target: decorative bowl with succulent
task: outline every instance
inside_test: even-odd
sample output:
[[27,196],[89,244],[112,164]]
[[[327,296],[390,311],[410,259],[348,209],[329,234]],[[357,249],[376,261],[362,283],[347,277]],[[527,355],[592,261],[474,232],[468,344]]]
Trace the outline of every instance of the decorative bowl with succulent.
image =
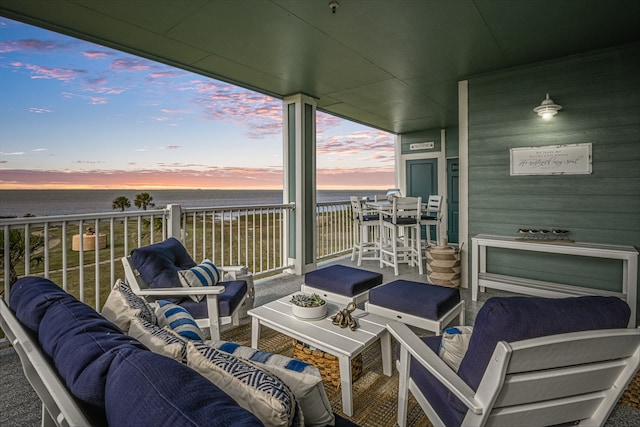
[[308,295],[304,294],[294,294],[290,300],[291,304],[292,313],[294,316],[303,320],[319,320],[324,318],[327,314],[328,303],[317,294]]

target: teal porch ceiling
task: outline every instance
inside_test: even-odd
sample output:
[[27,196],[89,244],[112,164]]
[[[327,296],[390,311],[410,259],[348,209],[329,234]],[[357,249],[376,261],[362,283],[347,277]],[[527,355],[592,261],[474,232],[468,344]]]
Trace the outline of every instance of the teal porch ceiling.
[[457,125],[457,82],[473,75],[608,47],[640,41],[640,0],[338,0],[341,6],[332,14],[327,0],[0,0],[1,15],[118,49],[274,96],[279,98],[301,92],[317,98],[320,110],[394,133],[402,133]]

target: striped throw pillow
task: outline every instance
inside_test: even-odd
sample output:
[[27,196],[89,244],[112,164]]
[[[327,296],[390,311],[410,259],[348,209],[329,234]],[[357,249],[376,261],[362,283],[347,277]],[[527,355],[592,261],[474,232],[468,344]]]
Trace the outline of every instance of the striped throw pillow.
[[[202,263],[187,270],[182,270],[178,271],[178,276],[183,287],[192,287],[215,286],[221,279],[221,273],[211,260],[205,259]],[[204,297],[204,295],[192,295],[191,298],[196,302],[200,302]]]
[[168,327],[179,335],[189,340],[202,341],[205,337],[191,314],[185,309],[167,300],[158,300],[157,303],[156,314],[158,326],[162,328]]

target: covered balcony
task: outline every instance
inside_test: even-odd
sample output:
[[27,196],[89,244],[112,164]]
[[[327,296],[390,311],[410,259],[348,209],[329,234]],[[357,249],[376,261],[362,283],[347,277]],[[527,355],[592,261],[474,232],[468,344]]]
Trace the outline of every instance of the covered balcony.
[[[121,274],[119,258],[133,249],[174,235],[180,238],[195,259],[216,256],[221,264],[249,264],[257,282],[258,305],[298,289],[305,274],[331,262],[352,265],[348,254],[353,244],[346,203],[320,214],[316,203],[315,116],[316,109],[396,134],[395,185],[406,195],[427,197],[433,193],[444,196],[441,234],[462,249],[462,289],[470,324],[487,293],[475,304],[471,297],[473,238],[479,235],[519,237],[518,230],[569,230],[572,242],[640,247],[640,79],[640,26],[636,25],[640,10],[638,1],[451,1],[337,1],[277,1],[101,2],[97,1],[1,0],[0,15],[101,44],[282,98],[284,115],[284,205],[275,207],[242,207],[237,210],[271,232],[242,247],[253,233],[264,228],[237,221],[228,229],[214,218],[237,218],[235,211],[165,211],[92,217],[2,220],[5,253],[3,291],[9,295],[8,247],[12,230],[20,230],[25,259],[43,256],[41,265],[24,264],[15,272],[19,275],[44,274],[95,308],[104,303],[103,293]],[[623,276],[638,265],[620,268],[622,262],[526,251],[518,255],[499,248],[488,252],[487,268],[499,275],[524,277],[529,281],[569,283],[601,291],[637,295],[631,305],[637,305],[638,279],[622,288]],[[57,243],[49,239],[59,233],[59,244],[85,232],[91,226],[99,243],[87,252],[83,238],[61,251],[54,268],[49,253]],[[534,112],[548,94],[562,109],[548,120]],[[31,399],[12,393],[1,399],[14,408]],[[425,281],[412,268],[403,266],[399,277]],[[389,268],[382,270],[385,282],[392,280]],[[377,264],[369,260],[362,267],[377,270]],[[30,245],[41,231],[42,245]],[[101,234],[105,235],[106,247],[101,249]]]

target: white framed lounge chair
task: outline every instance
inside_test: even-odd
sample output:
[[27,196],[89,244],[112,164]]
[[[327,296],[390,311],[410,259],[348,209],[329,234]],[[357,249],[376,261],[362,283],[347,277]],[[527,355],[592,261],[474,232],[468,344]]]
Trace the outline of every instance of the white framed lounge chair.
[[[174,260],[180,265],[180,260],[187,259],[187,265],[196,265],[178,240],[171,238],[163,242],[134,250],[131,255],[122,258],[126,280],[133,292],[142,297],[150,303],[160,299],[180,300],[179,304],[191,313],[200,328],[209,328],[212,340],[220,340],[220,326],[227,324],[239,325],[239,316],[244,303],[253,305],[253,295],[244,279],[235,277],[246,275],[247,268],[243,266],[218,267],[222,275],[228,274],[235,280],[218,282],[216,286],[202,286],[184,287],[174,284],[179,282],[177,275],[180,267],[173,264]],[[147,258],[156,257],[163,260],[157,263],[151,262],[147,269],[158,266],[162,271],[157,274],[159,285],[152,287],[145,281],[134,261],[134,254],[137,250]],[[201,302],[190,301],[192,296],[204,296]],[[172,254],[167,258],[166,253]]]

